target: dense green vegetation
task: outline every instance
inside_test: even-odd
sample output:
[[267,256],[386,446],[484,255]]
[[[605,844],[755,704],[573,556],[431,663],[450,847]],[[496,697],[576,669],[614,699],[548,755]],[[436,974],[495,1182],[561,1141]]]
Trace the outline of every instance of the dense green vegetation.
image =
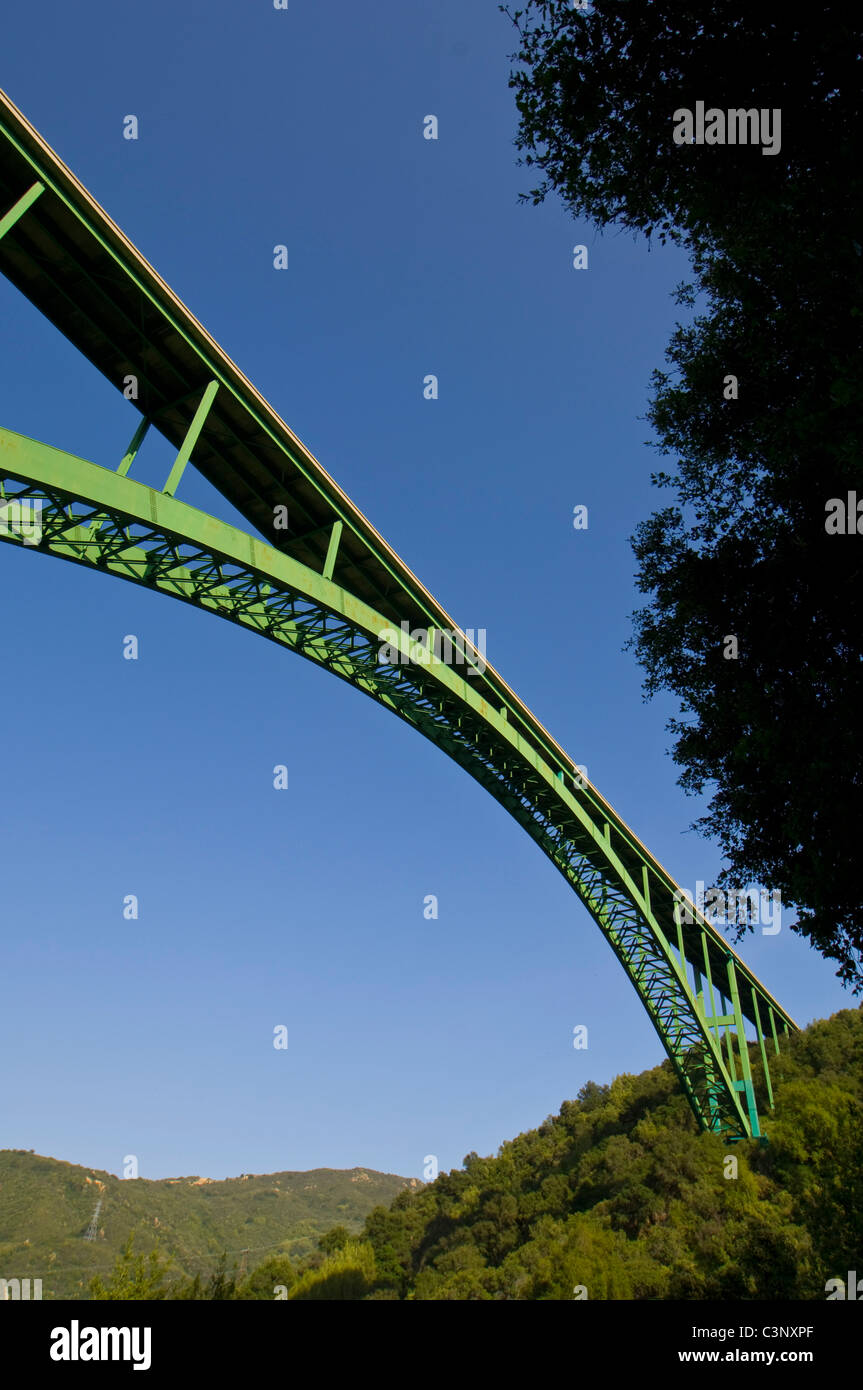
[[[527,200],[555,195],[579,219],[677,243],[691,256],[691,281],[678,289],[678,302],[696,313],[675,331],[666,354],[668,370],[655,370],[647,417],[671,469],[653,474],[667,504],[639,525],[633,538],[638,588],[650,601],[635,615],[632,645],[645,671],[646,694],[668,691],[678,699],[682,716],[669,723],[684,790],[712,798],[696,826],[717,839],[727,864],[720,887],[767,886],[798,914],[791,926],[838,964],[841,977],[863,990],[863,901],[856,843],[863,809],[863,742],[857,735],[863,703],[863,510],[859,443],[863,426],[863,250],[858,214],[863,188],[857,133],[863,116],[860,14],[848,4],[753,6],[742,0],[658,0],[648,5],[618,0],[574,10],[568,0],[529,0],[512,14],[520,44],[512,77],[520,118],[518,141],[525,163],[544,176]],[[781,148],[765,156],[757,144],[674,143],[673,115],[700,102],[710,109],[781,111]],[[840,501],[844,526],[830,530]]]
[[154,1281],[154,1257],[125,1253],[106,1292],[109,1297],[373,1300],[721,1299],[824,1299],[826,1282],[858,1267],[863,1243],[863,1011],[845,1010],[789,1039],[775,1065],[777,1110],[769,1122],[769,1143],[725,1144],[716,1136],[699,1132],[669,1063],[639,1075],[622,1075],[605,1087],[591,1083],[538,1128],[504,1144],[496,1157],[467,1156],[462,1169],[443,1174],[428,1186],[402,1190],[391,1204],[371,1210],[359,1239],[341,1224],[322,1236],[315,1252],[297,1260],[275,1259],[239,1280],[221,1264],[205,1283]]
[[[130,1236],[134,1236],[134,1252],[123,1267],[125,1282],[140,1290],[152,1273],[148,1256],[156,1240],[159,1246],[159,1270],[171,1266],[156,1288],[188,1279],[191,1285],[185,1296],[196,1297],[209,1288],[220,1255],[227,1250],[230,1269],[243,1273],[269,1257],[297,1260],[317,1251],[321,1235],[339,1222],[350,1234],[358,1233],[368,1212],[377,1204],[390,1201],[410,1180],[365,1169],[284,1172],[209,1182],[194,1178],[121,1180],[114,1175],[22,1151],[0,1150],[0,1277],[42,1278],[44,1298],[85,1298],[91,1280],[98,1274],[107,1283]],[[97,1238],[88,1242],[84,1237],[101,1195]],[[199,1275],[197,1291],[191,1281]]]
[[[669,1063],[637,1076],[622,1075],[609,1086],[588,1085],[536,1130],[503,1145],[496,1158],[467,1157],[464,1169],[444,1175],[419,1192],[399,1194],[390,1208],[371,1213],[364,1232],[376,1255],[377,1296],[426,1299],[570,1299],[581,1285],[589,1298],[691,1299],[824,1298],[825,1281],[858,1266],[863,1233],[863,1013],[848,1009],[792,1038],[778,1066],[777,1113],[769,1122],[769,1144],[726,1145],[714,1135],[699,1133]],[[737,1177],[727,1177],[729,1156],[737,1160]]]

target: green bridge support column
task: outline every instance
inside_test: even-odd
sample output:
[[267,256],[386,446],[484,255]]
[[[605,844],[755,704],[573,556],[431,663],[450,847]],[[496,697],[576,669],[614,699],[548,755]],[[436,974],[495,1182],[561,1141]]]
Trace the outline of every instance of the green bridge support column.
[[44,185],[40,182],[35,182],[27,191],[7,212],[0,220],[0,240],[10,231],[44,191]]
[[205,423],[218,389],[218,382],[210,381],[206,388],[175,461],[163,491],[166,496],[173,497]]

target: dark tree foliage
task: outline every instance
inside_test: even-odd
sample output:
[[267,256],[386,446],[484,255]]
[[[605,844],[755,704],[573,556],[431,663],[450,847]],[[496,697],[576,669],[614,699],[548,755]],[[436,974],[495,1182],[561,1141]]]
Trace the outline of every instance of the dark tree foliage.
[[[740,0],[677,0],[646,4],[609,0],[584,13],[562,3],[536,0],[511,14],[521,39],[511,79],[521,119],[517,145],[544,177],[527,199],[539,203],[552,191],[579,217],[678,242],[692,257],[692,281],[678,291],[678,301],[697,310],[668,345],[668,370],[656,371],[648,416],[661,452],[674,457],[676,472],[652,475],[676,499],[639,525],[633,538],[638,587],[651,601],[634,616],[633,646],[646,672],[646,694],[666,689],[679,698],[682,717],[670,723],[683,788],[712,796],[696,827],[717,838],[728,865],[720,881],[725,888],[757,882],[781,891],[784,906],[798,909],[795,929],[840,965],[838,974],[859,992],[863,985],[863,893],[859,849],[863,807],[863,534],[827,534],[828,502],[863,488],[860,450],[863,431],[863,262],[861,130],[863,33],[858,10],[846,4],[752,6]],[[764,156],[759,146],[674,145],[672,115],[701,101],[708,107],[781,110],[781,150]],[[724,398],[728,375],[737,377],[739,399]]]
[[318,1247],[326,1255],[330,1255],[346,1246],[352,1235],[344,1225],[337,1225],[323,1234],[318,1241]]
[[296,1282],[296,1273],[292,1262],[285,1255],[277,1255],[257,1266],[245,1280],[237,1286],[235,1296],[240,1301],[271,1301],[277,1297],[276,1291],[287,1290]]
[[168,1296],[174,1299],[186,1301],[224,1301],[234,1300],[237,1296],[237,1288],[235,1269],[229,1274],[227,1267],[227,1252],[223,1252],[212,1274],[206,1279],[202,1279],[200,1275],[196,1275],[176,1286]]

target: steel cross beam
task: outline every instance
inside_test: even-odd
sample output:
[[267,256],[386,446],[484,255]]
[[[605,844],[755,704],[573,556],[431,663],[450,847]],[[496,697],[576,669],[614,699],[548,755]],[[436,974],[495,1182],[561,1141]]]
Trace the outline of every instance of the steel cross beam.
[[391,620],[332,579],[333,539],[319,571],[265,542],[123,475],[6,430],[0,430],[0,540],[88,566],[187,602],[247,628],[316,662],[386,707],[442,749],[491,793],[537,842],[590,912],[633,984],[671,1060],[700,1127],[736,1140],[761,1134],[743,1020],[755,1024],[769,1103],[773,1107],[764,1024],[778,1053],[778,1035],[797,1026],[698,910],[692,906],[683,922],[677,887],[584,776],[568,777],[509,721],[506,709],[490,703],[456,664],[437,656],[433,644],[415,642]]

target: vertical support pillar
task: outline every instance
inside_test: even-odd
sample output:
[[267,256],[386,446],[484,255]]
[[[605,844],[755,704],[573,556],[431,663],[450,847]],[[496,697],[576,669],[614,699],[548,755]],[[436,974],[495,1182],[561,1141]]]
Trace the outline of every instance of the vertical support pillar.
[[651,901],[649,885],[649,879],[647,866],[642,864],[642,881],[643,893],[645,904],[648,914],[652,912],[651,905]]
[[716,1006],[707,939],[707,935],[702,930],[702,942],[706,976],[709,988],[710,1006],[710,1017],[713,1021],[714,1031],[717,1044],[721,1048],[721,1037],[717,1020],[718,1011]]
[[126,476],[142,444],[150,425],[150,419],[142,418],[125,453],[117,470],[120,476]]
[[344,523],[339,519],[334,522],[329,541],[323,572],[323,578],[327,580],[332,579]]
[[[710,1052],[705,1048],[704,1061],[706,1086],[710,1119],[710,1131],[721,1132],[721,1122],[717,1099],[719,1090],[717,1079]],[[705,977],[698,965],[693,962],[694,989],[696,1008],[703,1021],[708,1024]]]
[[[681,969],[684,975],[686,971],[686,963],[684,954],[682,928],[680,917],[680,905],[675,901],[673,908],[674,919],[676,930]],[[678,1006],[676,996],[672,996],[672,1010],[679,1041],[680,1027]]]
[[686,967],[681,916],[681,904],[675,901],[673,909],[676,928],[677,940],[681,969],[685,972]]
[[[718,1020],[719,1012],[710,963],[707,933],[702,930],[702,947],[707,987],[709,994],[710,1012],[708,1016],[708,1020],[713,1029],[716,1043],[721,1055],[722,1037]],[[717,1120],[715,1127],[718,1131],[721,1127],[718,1112],[718,1100],[712,1099],[712,1108]],[[716,1093],[720,1090],[722,1083],[719,1078],[715,1078]],[[732,1065],[731,1075],[733,1079],[734,1072]]]
[[760,1013],[757,995],[754,986],[751,986],[751,994],[755,1016],[757,1032],[770,1110],[774,1110],[774,1100],[764,1035],[760,1017]]
[[728,1060],[728,1068],[735,1088],[739,1089],[737,1078],[737,1069],[735,1059],[732,1039],[733,1035],[732,1030],[726,1023],[724,1037]]
[[218,389],[218,381],[209,381],[175,461],[163,491],[164,495],[174,496],[186,466],[198,439]]
[[736,1085],[744,1092],[749,1114],[751,1133],[753,1137],[759,1137],[761,1133],[759,1125],[747,1045],[733,957],[729,952],[727,956],[727,967],[730,995],[739,1047],[742,1081]]

